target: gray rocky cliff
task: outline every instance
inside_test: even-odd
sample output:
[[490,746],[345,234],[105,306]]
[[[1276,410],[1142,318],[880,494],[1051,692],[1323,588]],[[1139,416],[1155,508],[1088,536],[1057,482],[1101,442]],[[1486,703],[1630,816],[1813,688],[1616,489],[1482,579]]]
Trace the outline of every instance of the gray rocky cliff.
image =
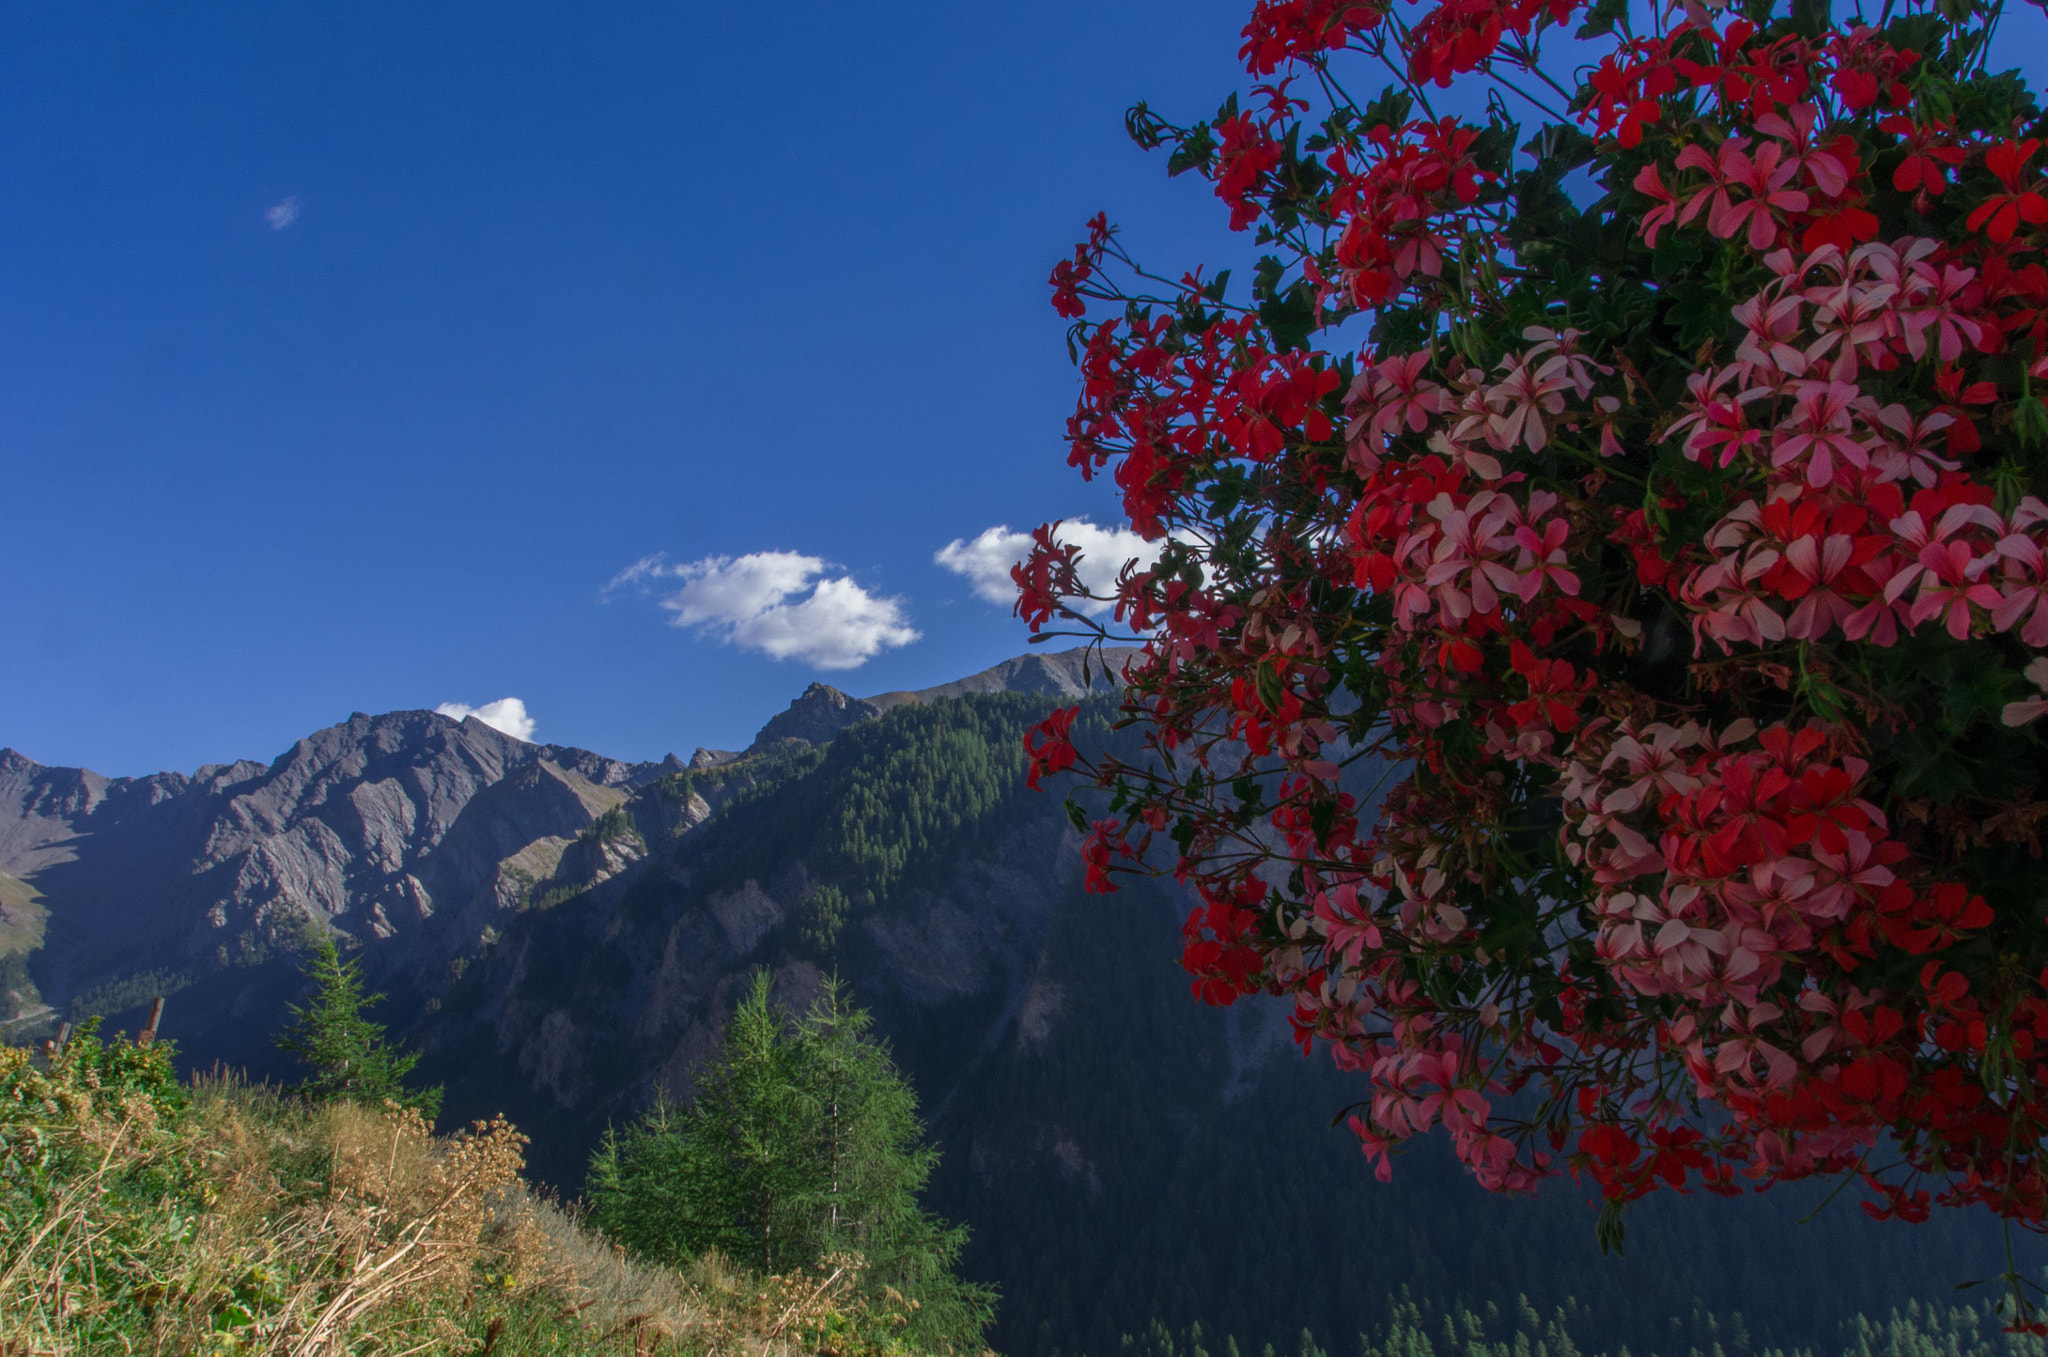
[[1141,652],[1136,647],[1110,646],[1097,650],[1077,648],[1064,651],[1034,652],[1012,658],[973,675],[926,689],[893,691],[866,698],[866,702],[883,710],[907,703],[922,703],[976,693],[1010,692],[1039,695],[1070,703],[1092,693],[1110,692],[1119,683],[1122,666]]
[[[32,890],[43,919],[32,947],[0,930],[0,958],[17,954],[53,1021],[87,1007],[119,1012],[149,988],[178,991],[165,1033],[208,1048],[209,1027],[234,1030],[237,1010],[266,1006],[243,991],[275,989],[309,929],[335,931],[349,944],[386,945],[378,964],[433,969],[469,943],[453,927],[458,920],[481,932],[472,907],[506,861],[547,840],[568,841],[669,771],[662,764],[634,765],[565,746],[526,744],[477,721],[412,711],[351,718],[299,741],[268,766],[248,761],[140,778],[108,778],[87,770],[45,767],[13,751],[0,751],[0,882],[0,897]],[[247,1043],[228,1040],[218,1053],[239,1052]],[[14,1002],[0,1021],[24,1017]]]

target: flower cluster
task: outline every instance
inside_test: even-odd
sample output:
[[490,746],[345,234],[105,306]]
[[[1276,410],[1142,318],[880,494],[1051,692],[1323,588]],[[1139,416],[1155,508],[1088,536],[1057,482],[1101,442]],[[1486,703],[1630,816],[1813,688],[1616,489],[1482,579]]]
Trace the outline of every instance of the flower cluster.
[[[1199,892],[1182,953],[1197,995],[1216,1004],[1258,991],[1292,996],[1296,1032],[1371,1086],[1351,1124],[1382,1175],[1405,1140],[1440,1124],[1482,1184],[1515,1191],[1562,1170],[1586,1176],[1615,1207],[1662,1186],[1735,1191],[1819,1173],[1861,1173],[1872,1212],[1921,1218],[1936,1204],[1981,1203],[2030,1226],[2048,1224],[2048,943],[2040,829],[2048,819],[2048,565],[2048,197],[2041,114],[2019,81],[1982,70],[1996,4],[1892,7],[1884,27],[1714,13],[1694,2],[1581,16],[1575,0],[1441,0],[1407,23],[1382,3],[1259,0],[1241,53],[1267,104],[1183,128],[1134,112],[1133,131],[1210,175],[1239,227],[1273,248],[1246,303],[1195,273],[1161,295],[1125,291],[1104,260],[1128,265],[1101,219],[1053,282],[1079,351],[1083,394],[1068,430],[1074,466],[1112,472],[1134,528],[1163,545],[1155,566],[1124,572],[1113,616],[1143,644],[1124,701],[1152,747],[1146,759],[1086,758],[1061,713],[1032,737],[1033,780],[1076,768],[1112,793],[1087,840],[1091,886],[1168,865]],[[1095,626],[1055,524],[1017,574],[1027,621]],[[1409,113],[1453,78],[1486,79],[1545,115],[1539,131]],[[1607,43],[1563,109],[1544,106],[1543,35],[1580,18]],[[1350,101],[1338,65],[1352,59],[1407,73],[1368,108]],[[1583,169],[1598,200],[1575,202],[1556,186]]]

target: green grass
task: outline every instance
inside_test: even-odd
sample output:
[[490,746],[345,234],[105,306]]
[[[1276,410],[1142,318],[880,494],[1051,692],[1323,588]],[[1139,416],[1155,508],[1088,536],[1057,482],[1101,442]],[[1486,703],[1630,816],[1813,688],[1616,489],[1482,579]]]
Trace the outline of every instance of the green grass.
[[38,892],[29,883],[0,872],[0,956],[26,955],[40,948],[44,939],[47,911]]

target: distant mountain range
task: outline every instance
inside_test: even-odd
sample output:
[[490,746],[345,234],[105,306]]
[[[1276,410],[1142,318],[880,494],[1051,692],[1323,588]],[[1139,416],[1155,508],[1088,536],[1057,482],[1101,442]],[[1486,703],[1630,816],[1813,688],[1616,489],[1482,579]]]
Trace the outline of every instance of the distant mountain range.
[[[1643,1352],[1814,1342],[1836,1318],[1998,1271],[1997,1237],[1975,1219],[1881,1229],[1844,1207],[1801,1229],[1792,1222],[1814,1199],[1658,1202],[1638,1212],[1628,1260],[1599,1259],[1581,1196],[1568,1185],[1530,1204],[1479,1195],[1432,1147],[1408,1158],[1392,1187],[1376,1185],[1334,1117],[1359,1087],[1294,1051],[1281,1005],[1204,1009],[1174,960],[1186,898],[1171,882],[1141,882],[1108,899],[1081,890],[1077,841],[1057,798],[1025,790],[1020,735],[1052,706],[1103,690],[1106,676],[1070,652],[1026,655],[940,688],[857,697],[814,683],[744,749],[632,764],[421,711],[354,717],[300,741],[276,760],[117,780],[0,751],[0,1028],[17,1043],[94,1013],[131,1029],[153,994],[169,998],[163,1029],[189,1064],[285,1074],[271,1039],[302,990],[298,954],[314,932],[334,932],[390,999],[374,1014],[424,1052],[421,1074],[447,1085],[450,1121],[505,1111],[533,1135],[535,1168],[571,1193],[595,1138],[664,1092],[681,1097],[752,971],[765,966],[794,1006],[833,970],[874,1014],[920,1094],[942,1159],[931,1204],[975,1229],[966,1266],[1006,1289],[996,1346],[1010,1354],[1111,1353],[1154,1318],[1291,1349],[1304,1326],[1344,1349],[1402,1285],[1448,1302],[1593,1306],[1577,1336]],[[1693,1304],[1749,1316],[1744,1337],[1702,1331]],[[1076,736],[1099,747],[1117,740],[1098,701]]]
[[[85,769],[42,766],[11,749],[0,749],[0,1031],[18,1040],[51,1030],[65,1016],[125,1010],[143,988],[183,989],[207,978],[207,998],[174,1004],[171,1032],[182,1032],[188,1048],[244,1056],[249,990],[268,992],[266,960],[296,951],[308,928],[334,929],[421,977],[472,951],[494,923],[542,898],[560,899],[608,880],[637,861],[641,848],[589,835],[592,824],[665,776],[825,743],[845,727],[899,705],[976,692],[1027,692],[1069,699],[1083,692],[1081,652],[1025,655],[941,688],[859,699],[817,682],[766,724],[748,752],[697,751],[692,760],[627,763],[575,748],[525,743],[480,722],[417,710],[351,718],[301,740],[267,766],[249,760],[134,778],[108,778]],[[701,821],[713,807],[700,795],[674,804],[646,799],[666,819],[656,832],[673,835]]]

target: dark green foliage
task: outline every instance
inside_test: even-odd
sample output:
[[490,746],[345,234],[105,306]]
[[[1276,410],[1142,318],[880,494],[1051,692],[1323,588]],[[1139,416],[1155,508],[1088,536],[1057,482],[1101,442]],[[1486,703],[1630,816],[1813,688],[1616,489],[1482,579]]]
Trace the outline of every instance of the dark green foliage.
[[839,886],[827,884],[816,888],[804,902],[798,913],[798,941],[801,946],[813,953],[829,952],[836,941],[846,917],[849,902],[844,891]]
[[148,1005],[153,998],[173,995],[193,983],[190,977],[182,973],[166,970],[150,970],[92,987],[76,995],[69,1006],[70,1019],[76,1023],[95,1017],[106,1018]]
[[382,999],[382,995],[364,995],[358,960],[342,961],[332,939],[322,934],[312,942],[304,972],[316,990],[306,1007],[292,1006],[293,1020],[276,1044],[311,1072],[293,1091],[314,1100],[344,1099],[375,1108],[389,1101],[419,1110],[430,1122],[437,1116],[442,1094],[440,1086],[408,1091],[404,1081],[419,1059],[417,1054],[402,1052],[387,1042],[383,1026],[366,1018],[361,1011]]
[[554,887],[535,896],[530,896],[522,907],[523,910],[544,911],[550,909],[582,894],[588,887],[577,884],[566,884],[561,886]]
[[604,811],[579,833],[578,839],[606,844],[621,842],[642,844],[644,840],[627,805],[621,804]]
[[592,1161],[585,1194],[594,1225],[631,1251],[654,1262],[679,1265],[712,1250],[764,1274],[831,1269],[836,1255],[858,1254],[865,1263],[863,1285],[878,1295],[887,1287],[917,1303],[903,1336],[914,1348],[977,1351],[993,1312],[993,1291],[962,1282],[951,1272],[967,1233],[924,1212],[917,1200],[937,1157],[922,1144],[916,1099],[870,1031],[869,1016],[845,1002],[836,983],[829,980],[808,1012],[793,1021],[771,1003],[769,973],[762,971],[733,1016],[722,1048],[702,1073],[688,1109],[662,1102],[625,1132],[608,1134]]

